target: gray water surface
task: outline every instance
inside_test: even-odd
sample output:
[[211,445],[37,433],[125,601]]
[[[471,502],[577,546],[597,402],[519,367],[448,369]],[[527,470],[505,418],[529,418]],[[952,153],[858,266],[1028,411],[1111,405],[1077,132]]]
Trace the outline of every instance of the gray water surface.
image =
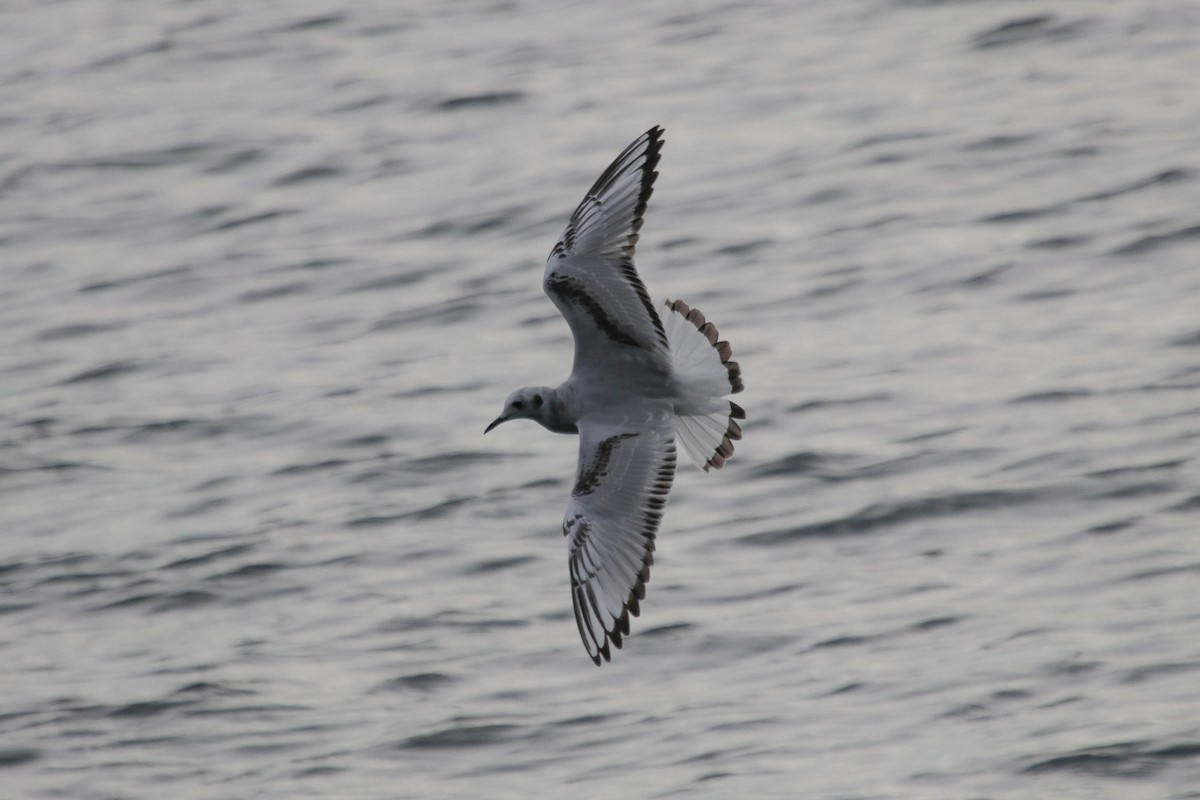
[[[347,4],[63,0],[4,4],[0,19],[0,787],[11,798],[418,798],[461,797],[1200,798],[1200,568],[1200,8],[1193,2],[980,2],[709,3],[370,2]],[[560,523],[575,466],[575,441],[520,422],[480,435],[512,388],[562,380],[570,370],[571,336],[540,288],[542,262],[581,194],[623,146],[655,123],[668,138],[637,261],[652,295],[698,305],[732,343],[747,382],[745,438],[728,468],[706,475],[685,464],[669,503],[643,614],[613,663],[596,670],[576,638]]]

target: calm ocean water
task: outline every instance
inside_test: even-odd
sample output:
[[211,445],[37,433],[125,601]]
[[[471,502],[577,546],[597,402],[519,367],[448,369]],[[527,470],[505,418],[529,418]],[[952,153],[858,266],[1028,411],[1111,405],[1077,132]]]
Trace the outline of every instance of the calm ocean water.
[[[851,0],[845,3],[231,2],[23,2],[0,6],[0,792],[4,798],[436,798],[441,797],[1200,798],[1200,543],[1200,7],[1193,2]],[[596,670],[576,638],[560,524],[575,465],[576,441],[518,422],[481,437],[511,388],[562,380],[570,369],[570,333],[540,289],[542,262],[582,192],[623,146],[655,123],[668,139],[637,260],[651,294],[700,306],[732,343],[746,379],[746,437],[726,470],[679,471],[646,601],[624,650]]]

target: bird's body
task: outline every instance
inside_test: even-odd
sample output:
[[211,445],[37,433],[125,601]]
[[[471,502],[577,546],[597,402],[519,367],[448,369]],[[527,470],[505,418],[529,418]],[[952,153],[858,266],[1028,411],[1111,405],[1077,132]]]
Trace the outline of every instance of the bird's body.
[[568,322],[575,339],[575,359],[570,377],[559,387],[525,387],[510,395],[501,414],[486,430],[512,418],[531,418],[555,433],[579,433],[579,466],[562,528],[568,539],[573,603],[583,642],[596,665],[611,658],[609,642],[620,647],[645,593],[657,530],[674,476],[676,437],[703,470],[722,467],[741,435],[742,409],[724,397],[742,390],[739,366],[731,360],[731,350],[701,313],[681,301],[667,302],[665,319],[659,316],[633,265],[633,254],[662,148],[662,129],[653,128],[630,145],[605,171],[576,210],[548,260],[542,286]]

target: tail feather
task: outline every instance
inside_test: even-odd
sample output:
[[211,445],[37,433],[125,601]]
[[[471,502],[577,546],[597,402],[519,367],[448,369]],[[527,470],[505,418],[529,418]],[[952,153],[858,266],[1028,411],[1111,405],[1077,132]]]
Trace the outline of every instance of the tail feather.
[[705,471],[721,467],[734,451],[733,442],[741,439],[741,427],[735,420],[745,420],[745,412],[739,405],[721,398],[743,390],[740,366],[732,360],[732,349],[728,342],[720,340],[717,328],[697,309],[692,308],[682,301],[667,301],[669,312],[663,320],[681,397],[680,412],[676,419],[677,436],[685,451]]

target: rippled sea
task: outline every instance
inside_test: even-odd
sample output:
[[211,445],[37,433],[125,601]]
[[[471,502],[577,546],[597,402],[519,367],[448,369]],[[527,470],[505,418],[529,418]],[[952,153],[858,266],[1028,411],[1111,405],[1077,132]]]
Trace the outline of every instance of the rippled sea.
[[[1200,5],[1173,0],[851,0],[847,2],[302,2],[19,0],[0,7],[0,794],[11,798],[437,798],[441,797],[1196,798],[1200,789]],[[746,436],[727,469],[706,475],[684,464],[667,510],[644,612],[612,664],[594,668],[575,632],[560,522],[575,469],[576,441],[518,422],[481,436],[512,388],[560,382],[570,370],[571,335],[540,287],[543,260],[583,191],[625,144],[656,123],[668,138],[637,261],[652,295],[695,304],[719,325],[745,371]]]

